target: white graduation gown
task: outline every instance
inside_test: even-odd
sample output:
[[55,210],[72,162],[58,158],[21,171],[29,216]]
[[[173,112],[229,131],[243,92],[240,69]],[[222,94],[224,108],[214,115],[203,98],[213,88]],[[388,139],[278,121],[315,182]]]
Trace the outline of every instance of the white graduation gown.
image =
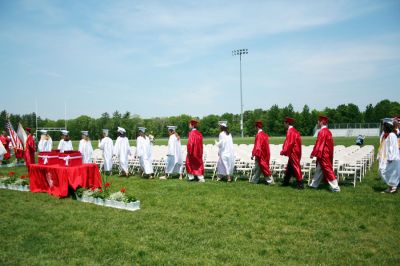
[[174,133],[169,137],[168,144],[168,148],[166,160],[165,159],[166,167],[165,172],[168,174],[178,173],[181,174],[182,172],[182,163],[183,165],[182,152],[181,142]]
[[225,175],[223,176],[232,175],[233,173],[235,161],[233,143],[232,136],[231,134],[227,135],[226,132],[222,131],[219,135],[219,141],[215,144],[218,146],[219,150],[218,155],[219,155],[219,159],[217,165],[217,173],[220,175]]
[[128,173],[128,157],[131,153],[131,150],[129,145],[129,141],[127,137],[123,137],[119,136],[116,140],[113,153],[119,158],[119,163],[122,170],[126,173]]
[[104,171],[111,171],[112,169],[113,163],[112,159],[113,153],[113,142],[110,137],[105,137],[100,141],[99,145],[99,149],[101,149],[103,153],[104,165]]
[[4,154],[8,153],[7,152],[7,151],[2,143],[0,141],[0,161],[3,160]]
[[58,147],[58,151],[59,149],[62,154],[65,151],[72,151],[73,149],[72,142],[71,140],[67,141],[66,141],[62,139],[63,140],[60,140]]
[[400,157],[399,152],[399,146],[396,134],[394,133],[390,133],[387,138],[382,140],[381,136],[381,145],[378,152],[379,166],[379,173],[381,177],[387,185],[393,187],[397,187],[400,181],[399,172]]
[[50,137],[49,139],[45,140],[47,139],[41,139],[38,144],[38,151],[41,152],[50,152],[52,149],[52,140]]
[[139,158],[139,162],[141,167],[145,174],[152,174],[153,172],[152,159],[152,153],[150,139],[147,137],[145,138],[141,136],[140,135],[137,139],[137,143],[136,154]]
[[79,143],[79,149],[77,149],[81,152],[82,156],[82,162],[85,163],[92,163],[93,148],[92,147],[91,142],[92,141],[88,140],[81,139]]

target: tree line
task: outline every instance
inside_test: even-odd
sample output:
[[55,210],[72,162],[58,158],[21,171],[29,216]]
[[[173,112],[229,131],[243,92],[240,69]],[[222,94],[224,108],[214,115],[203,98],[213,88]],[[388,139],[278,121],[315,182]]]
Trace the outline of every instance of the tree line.
[[[285,134],[282,121],[287,116],[294,117],[296,120],[295,126],[303,136],[312,135],[317,121],[318,115],[322,114],[327,115],[330,119],[329,123],[378,123],[383,117],[392,117],[400,114],[400,103],[395,101],[386,100],[382,100],[374,106],[371,104],[367,105],[364,111],[361,111],[357,105],[351,103],[347,104],[342,104],[334,108],[326,108],[322,110],[312,110],[305,104],[300,112],[295,111],[291,104],[281,108],[277,104],[268,109],[261,109],[249,110],[244,112],[244,132],[245,136],[254,136],[256,132],[254,126],[254,122],[259,119],[263,120],[265,130],[272,136],[281,136]],[[70,132],[70,137],[75,140],[80,139],[81,135],[80,130],[89,130],[92,139],[98,139],[103,128],[110,128],[110,137],[116,139],[116,128],[120,126],[126,129],[128,138],[136,138],[137,131],[137,127],[142,126],[147,127],[147,133],[159,138],[168,136],[166,126],[171,125],[176,125],[178,133],[182,136],[186,137],[188,133],[188,121],[193,118],[200,120],[199,129],[204,136],[215,137],[219,134],[218,121],[223,120],[228,121],[230,132],[235,136],[240,136],[240,114],[225,113],[221,115],[208,115],[201,118],[184,114],[177,116],[148,118],[142,118],[138,115],[129,112],[121,113],[117,111],[111,114],[103,113],[100,118],[94,118],[84,115],[80,116],[76,118],[67,120],[67,127]],[[25,127],[29,127],[35,130],[36,124],[36,114],[34,113],[20,115],[18,114],[9,114],[4,109],[0,114],[0,125],[4,127],[8,115],[13,126],[16,128],[19,122]],[[38,117],[38,128],[51,127],[65,127],[65,121],[64,119],[54,120]],[[58,139],[61,133],[52,131],[51,135],[54,139]]]

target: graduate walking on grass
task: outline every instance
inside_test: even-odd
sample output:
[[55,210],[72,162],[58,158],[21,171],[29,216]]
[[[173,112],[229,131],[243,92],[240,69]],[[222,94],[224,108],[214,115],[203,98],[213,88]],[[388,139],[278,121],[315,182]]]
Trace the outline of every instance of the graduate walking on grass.
[[201,182],[205,182],[204,175],[203,151],[203,138],[202,134],[198,131],[197,127],[199,122],[195,120],[191,120],[189,123],[189,128],[190,130],[188,138],[187,148],[186,169],[188,176],[189,181],[194,181],[196,175],[200,183]]
[[218,154],[219,158],[217,164],[217,181],[218,181],[226,177],[228,182],[231,182],[235,163],[235,160],[232,135],[229,133],[227,121],[219,121],[220,130],[219,139],[215,144],[219,149]]
[[128,156],[131,155],[131,151],[128,138],[126,136],[126,131],[124,128],[118,127],[117,132],[118,132],[118,136],[116,140],[113,153],[118,157],[119,161],[120,171],[121,171],[120,176],[127,176],[129,175],[128,162]]
[[152,148],[150,140],[148,136],[146,136],[145,132],[146,128],[142,127],[139,127],[138,132],[139,136],[137,137],[136,154],[139,158],[140,168],[142,169],[143,173],[150,176],[150,178],[153,178],[153,174],[154,172],[152,162]]
[[103,139],[99,140],[99,144],[98,146],[101,151],[102,149],[103,161],[104,159],[103,169],[106,174],[111,175],[112,171],[113,163],[112,156],[113,158],[113,141],[108,136],[109,130],[107,129],[103,129],[103,135],[102,133]]
[[160,179],[163,180],[170,176],[174,174],[179,174],[179,179],[182,179],[182,167],[183,163],[182,152],[181,142],[179,134],[176,131],[177,126],[167,126],[169,135],[167,154],[165,161],[165,171],[166,175],[165,176],[161,176]]
[[62,153],[64,153],[66,151],[72,151],[73,149],[72,142],[69,138],[69,131],[65,130],[62,130],[61,133],[62,134],[61,139],[58,146],[58,150]]
[[290,179],[292,176],[296,177],[297,183],[297,189],[304,189],[303,181],[303,177],[302,175],[300,163],[302,151],[301,137],[299,132],[295,129],[293,125],[296,119],[290,117],[286,117],[284,121],[284,126],[287,131],[286,138],[283,145],[280,155],[286,156],[289,158],[283,182],[283,186],[288,186]]
[[41,137],[38,146],[38,151],[41,152],[50,152],[52,149],[52,140],[50,136],[49,135],[47,130],[40,130],[41,134]]
[[333,164],[334,144],[331,131],[327,127],[328,122],[328,118],[325,116],[319,116],[318,123],[318,127],[320,130],[318,134],[317,139],[312,152],[310,156],[311,159],[315,157],[317,158],[316,164],[317,162],[316,170],[314,176],[310,185],[311,188],[318,188],[320,181],[324,178],[329,184],[331,188],[332,192],[340,192],[340,188],[336,177],[333,170]]
[[250,180],[250,183],[257,184],[259,180],[262,173],[267,179],[265,183],[269,185],[274,183],[270,169],[269,164],[270,158],[269,135],[263,131],[263,124],[261,120],[257,120],[255,125],[257,132],[255,137],[255,141],[254,146],[252,153],[252,160],[255,160],[255,164],[254,173]]
[[89,132],[87,131],[81,131],[82,135],[82,138],[79,143],[79,147],[78,149],[82,155],[82,161],[84,164],[88,163],[92,163],[93,148],[91,142],[89,138]]
[[388,193],[395,193],[399,184],[399,167],[400,162],[399,147],[397,136],[394,128],[392,119],[384,119],[384,130],[380,142],[380,146],[378,151],[379,169],[379,173],[384,182],[388,185],[388,188],[383,192]]
[[36,147],[34,138],[31,132],[31,128],[26,128],[25,130],[27,134],[27,138],[26,142],[24,155],[25,163],[29,171],[29,169],[30,165],[35,163],[35,155]]

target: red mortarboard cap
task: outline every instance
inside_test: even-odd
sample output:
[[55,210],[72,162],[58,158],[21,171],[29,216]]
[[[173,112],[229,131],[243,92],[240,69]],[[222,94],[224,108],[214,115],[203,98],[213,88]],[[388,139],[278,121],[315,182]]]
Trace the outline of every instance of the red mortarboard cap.
[[318,121],[322,122],[327,123],[329,119],[328,118],[328,117],[320,115],[318,119]]
[[257,127],[262,128],[263,126],[263,122],[261,120],[257,120],[255,123],[255,124]]
[[26,127],[25,129],[27,132],[31,132],[31,128]]
[[286,117],[284,121],[289,124],[293,124],[295,121],[295,119],[290,117]]
[[190,119],[190,124],[193,126],[197,126],[199,122],[196,120],[192,119],[191,121]]

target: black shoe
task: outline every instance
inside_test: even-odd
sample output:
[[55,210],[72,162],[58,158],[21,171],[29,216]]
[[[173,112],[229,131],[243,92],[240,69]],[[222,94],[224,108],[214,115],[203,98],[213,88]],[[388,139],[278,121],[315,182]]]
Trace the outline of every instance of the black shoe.
[[282,184],[282,186],[286,187],[289,186],[289,182],[285,182],[285,180]]
[[297,189],[301,190],[304,189],[304,185],[302,181],[301,181],[297,183]]

